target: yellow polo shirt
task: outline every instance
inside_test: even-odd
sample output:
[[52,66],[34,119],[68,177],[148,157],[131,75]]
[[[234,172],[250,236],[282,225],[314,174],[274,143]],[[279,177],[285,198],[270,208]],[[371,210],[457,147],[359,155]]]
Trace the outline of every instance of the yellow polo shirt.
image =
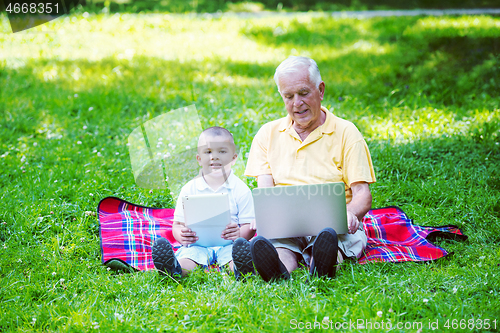
[[322,106],[322,111],[326,113],[326,121],[311,133],[303,142],[292,126],[292,120],[290,116],[273,121],[263,125],[254,138],[251,147],[245,172],[245,176],[256,177],[263,175],[272,175],[276,186],[312,184],[317,184],[341,181],[345,183],[347,204],[351,201],[353,195],[349,185],[355,182],[373,183],[376,181],[371,157],[366,142],[354,124],[338,117]]

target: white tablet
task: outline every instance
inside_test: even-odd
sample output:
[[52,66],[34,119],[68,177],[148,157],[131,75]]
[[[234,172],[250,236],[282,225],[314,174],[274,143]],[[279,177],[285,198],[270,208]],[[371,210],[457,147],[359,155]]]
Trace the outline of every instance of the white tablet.
[[228,197],[228,193],[214,193],[216,194],[192,195],[182,197],[184,213],[185,223],[192,231],[194,231],[199,239],[194,245],[206,247],[227,245],[233,242],[230,240],[226,240],[221,237],[222,232],[231,221],[231,217]]

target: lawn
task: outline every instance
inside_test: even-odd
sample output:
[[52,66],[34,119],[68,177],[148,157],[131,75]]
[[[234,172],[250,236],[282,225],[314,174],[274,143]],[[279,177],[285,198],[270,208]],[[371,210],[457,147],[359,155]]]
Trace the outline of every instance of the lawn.
[[[294,17],[236,18],[227,17],[117,14],[108,16],[79,13],[17,34],[0,34],[0,331],[166,331],[263,331],[320,330],[338,322],[351,324],[336,331],[386,331],[390,320],[392,332],[443,331],[499,332],[500,327],[499,273],[500,211],[500,18],[490,16],[381,18],[363,20],[302,15]],[[327,88],[323,105],[356,124],[367,140],[376,170],[377,182],[371,186],[374,207],[398,205],[419,225],[458,225],[469,238],[468,242],[440,241],[436,243],[455,254],[431,263],[381,263],[361,265],[348,262],[335,280],[308,279],[306,270],[294,271],[292,280],[267,284],[257,277],[242,284],[228,273],[197,271],[180,282],[160,277],[154,272],[122,274],[107,270],[101,263],[96,208],[102,198],[113,195],[138,204],[159,207],[174,207],[169,189],[144,189],[135,184],[127,144],[130,133],[147,121],[175,109],[195,105],[202,127],[217,125],[231,129],[240,148],[240,161],[235,170],[241,178],[253,135],[265,123],[286,114],[272,77],[276,66],[289,55],[308,55],[317,61]],[[8,21],[1,16],[4,32]],[[254,188],[253,179],[245,179]]]

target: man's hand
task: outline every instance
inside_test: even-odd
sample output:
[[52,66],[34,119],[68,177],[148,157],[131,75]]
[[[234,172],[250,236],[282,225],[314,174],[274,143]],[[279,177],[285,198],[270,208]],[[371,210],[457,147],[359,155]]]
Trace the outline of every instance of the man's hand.
[[229,223],[223,231],[221,236],[223,239],[230,240],[235,240],[240,237],[240,229],[237,223]]
[[181,245],[185,246],[193,244],[199,239],[193,231],[183,223],[174,221],[172,229],[172,232],[174,237]]
[[349,233],[352,234],[358,230],[360,222],[368,211],[371,209],[372,198],[368,183],[364,182],[356,182],[351,184],[352,196],[352,200],[347,206],[347,217],[348,221]]
[[349,211],[347,211],[348,230],[349,235],[350,234],[353,234],[358,230],[360,223],[356,215],[353,213]]

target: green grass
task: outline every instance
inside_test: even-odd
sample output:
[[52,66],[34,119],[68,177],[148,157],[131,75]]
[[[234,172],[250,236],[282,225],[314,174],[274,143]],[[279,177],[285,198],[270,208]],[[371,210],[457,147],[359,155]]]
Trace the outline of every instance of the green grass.
[[[301,17],[292,18],[222,19],[135,15],[92,16],[70,16],[22,33],[0,35],[0,331],[290,331],[297,322],[352,321],[422,323],[424,332],[430,331],[429,322],[439,321],[439,331],[458,331],[444,326],[447,319],[497,320],[497,327],[480,331],[498,331],[500,310],[498,275],[500,212],[500,164],[499,56],[500,20],[491,16],[384,18],[366,20]],[[437,242],[455,255],[430,263],[346,265],[336,279],[329,281],[314,279],[308,283],[306,270],[295,271],[291,281],[267,284],[257,277],[241,284],[225,273],[198,271],[178,283],[151,272],[120,275],[106,269],[100,262],[97,217],[93,214],[100,199],[113,195],[144,206],[174,207],[168,191],[141,189],[134,184],[126,143],[128,135],[142,123],[168,111],[195,104],[203,127],[218,125],[231,129],[241,150],[241,164],[235,169],[240,176],[253,136],[261,125],[286,114],[272,79],[275,67],[290,54],[309,55],[318,61],[326,87],[324,105],[358,125],[370,147],[378,181],[371,186],[375,207],[399,205],[420,225],[458,225],[470,239],[466,242]],[[392,332],[417,332],[417,326]]]

